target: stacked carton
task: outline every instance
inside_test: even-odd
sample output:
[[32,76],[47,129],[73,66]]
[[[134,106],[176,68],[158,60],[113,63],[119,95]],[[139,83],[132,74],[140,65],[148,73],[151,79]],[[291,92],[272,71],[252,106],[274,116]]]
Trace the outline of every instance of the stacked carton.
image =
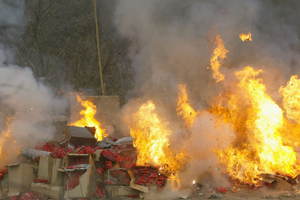
[[[23,152],[23,156],[30,158],[31,164],[16,164],[7,166],[9,174],[8,173],[9,190],[8,195],[13,199],[45,199],[49,198],[54,199],[79,199],[111,197],[111,198],[122,197],[138,197],[140,192],[148,193],[150,189],[162,189],[166,182],[166,177],[159,174],[156,168],[136,166],[137,156],[136,150],[132,145],[132,138],[128,137],[118,140],[107,138],[98,143],[93,136],[94,129],[81,127],[68,127],[66,133],[67,139],[57,144],[47,143],[36,149],[28,149]],[[39,165],[33,164],[35,161]]]

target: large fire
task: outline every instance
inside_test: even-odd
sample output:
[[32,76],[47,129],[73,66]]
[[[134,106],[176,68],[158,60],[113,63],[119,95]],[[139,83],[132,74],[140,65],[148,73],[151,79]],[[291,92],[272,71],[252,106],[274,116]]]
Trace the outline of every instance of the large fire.
[[[228,149],[224,150],[217,150],[221,163],[226,165],[228,173],[233,177],[245,183],[256,183],[255,179],[262,173],[277,173],[285,175],[296,176],[299,172],[299,164],[297,160],[297,155],[292,146],[287,146],[287,144],[298,144],[287,139],[283,140],[283,135],[293,132],[299,128],[298,126],[292,123],[284,117],[284,112],[272,99],[266,92],[266,86],[262,83],[262,79],[256,78],[263,70],[255,70],[251,67],[246,67],[242,70],[234,73],[239,82],[231,84],[231,88],[227,89],[226,93],[219,97],[211,109],[211,113],[217,115],[223,122],[232,124],[233,127],[237,134],[236,139]],[[298,87],[299,81],[296,76],[292,76],[290,81],[286,87],[281,87],[280,92],[283,97],[283,107],[285,108],[288,118],[299,122],[299,106],[297,101],[299,97]],[[295,129],[292,131],[288,129],[293,128]]]
[[281,132],[284,127],[284,117],[283,112],[279,106],[266,93],[266,88],[261,79],[256,78],[263,70],[255,70],[250,67],[245,67],[244,69],[234,73],[239,80],[236,87],[223,99],[219,99],[219,104],[212,107],[212,113],[216,114],[221,117],[224,122],[232,124],[237,134],[236,140],[231,147],[223,151],[219,150],[218,153],[221,162],[226,165],[229,173],[233,178],[236,178],[246,183],[252,183],[257,176],[262,173],[277,173],[294,176],[298,174],[298,169],[297,156],[292,147],[283,145],[283,141],[281,136]]
[[95,138],[99,141],[103,140],[103,138],[107,136],[105,129],[101,128],[101,124],[95,119],[94,115],[96,114],[97,110],[96,106],[93,104],[92,100],[87,100],[83,101],[79,95],[77,95],[77,100],[81,105],[84,109],[80,111],[80,115],[83,117],[81,119],[75,122],[69,124],[72,126],[85,127],[85,126],[90,127],[95,127],[96,131],[95,132]]
[[179,152],[177,153],[170,147],[169,138],[173,132],[168,128],[168,123],[163,121],[155,112],[155,105],[152,101],[148,101],[148,102],[142,105],[137,112],[125,119],[130,129],[130,134],[134,139],[134,145],[137,149],[138,155],[137,165],[145,165],[149,164],[154,166],[159,167],[161,172],[170,175],[169,178],[178,188],[180,184],[177,173],[186,165],[186,155],[184,151]]
[[[215,152],[218,154],[220,162],[225,165],[228,173],[233,179],[237,179],[243,183],[257,183],[257,179],[260,174],[264,173],[288,175],[294,177],[298,175],[300,171],[300,167],[297,159],[297,155],[293,148],[300,146],[300,140],[298,136],[300,117],[300,93],[299,91],[300,81],[297,76],[292,76],[286,87],[281,87],[279,91],[283,98],[283,107],[286,111],[286,118],[282,109],[266,92],[266,87],[260,77],[264,70],[256,70],[252,67],[248,66],[241,70],[234,72],[237,80],[231,82],[225,92],[215,98],[209,112],[217,117],[218,121],[232,126],[236,133],[236,137],[229,148],[220,150],[216,148]],[[155,112],[155,104],[151,101],[142,105],[137,112],[126,118],[126,122],[129,126],[131,135],[134,139],[134,145],[137,149],[138,153],[137,165],[144,165],[148,164],[160,167],[162,172],[170,174],[170,179],[180,183],[176,174],[182,170],[186,164],[188,155],[182,150],[175,151],[170,146],[169,139],[172,133],[168,127],[168,123],[163,121]],[[186,85],[179,85],[179,91],[177,103],[177,115],[185,120],[184,128],[191,128],[195,119],[200,112],[193,109],[188,103],[189,99],[186,90]],[[227,51],[221,38],[217,35],[216,40],[216,47],[211,58],[210,62],[213,72],[213,76],[217,82],[225,80],[225,76],[219,72],[222,60],[226,58]]]

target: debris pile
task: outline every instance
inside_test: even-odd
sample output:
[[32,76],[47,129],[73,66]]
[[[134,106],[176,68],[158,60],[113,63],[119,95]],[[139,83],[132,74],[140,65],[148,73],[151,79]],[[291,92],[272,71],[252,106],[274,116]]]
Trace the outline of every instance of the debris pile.
[[132,136],[119,139],[113,138],[106,138],[98,143],[94,136],[95,129],[88,127],[78,127],[68,126],[66,130],[66,139],[60,142],[48,142],[35,148],[24,148],[22,154],[22,162],[6,166],[6,168],[0,170],[1,192],[2,197],[6,196],[10,199],[20,200],[35,199],[82,199],[94,198],[139,197],[141,192],[147,193],[151,190],[159,190],[163,189],[167,181],[167,177],[159,173],[158,168],[147,166],[136,166],[137,156],[136,149],[132,146],[133,140]]

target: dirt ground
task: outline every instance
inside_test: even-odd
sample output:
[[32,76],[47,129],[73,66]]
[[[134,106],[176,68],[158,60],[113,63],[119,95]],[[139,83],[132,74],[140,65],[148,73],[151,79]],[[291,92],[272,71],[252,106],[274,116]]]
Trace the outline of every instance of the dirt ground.
[[[193,195],[189,195],[186,199],[186,196],[180,197],[178,196],[180,192],[178,191],[169,192],[165,191],[161,193],[157,191],[153,191],[148,194],[143,194],[145,200],[166,200],[189,199],[193,199],[197,200],[206,199],[213,199],[236,200],[242,200],[247,199],[251,200],[272,199],[278,199],[282,200],[289,199],[300,199],[300,191],[296,186],[292,186],[283,180],[279,180],[272,186],[263,186],[255,189],[243,188],[244,187],[237,188],[235,193],[229,187],[226,194],[222,193],[204,192],[202,193],[200,190],[199,194],[194,193]],[[133,200],[132,198],[114,198],[115,200],[120,199]],[[141,199],[139,198],[135,198],[135,200]]]

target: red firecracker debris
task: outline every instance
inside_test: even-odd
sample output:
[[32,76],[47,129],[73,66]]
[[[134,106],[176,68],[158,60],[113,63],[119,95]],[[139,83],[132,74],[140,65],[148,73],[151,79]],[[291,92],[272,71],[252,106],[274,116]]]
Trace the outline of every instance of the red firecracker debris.
[[116,159],[117,163],[119,163],[124,162],[125,158],[126,157],[122,156],[119,155]]
[[112,167],[112,161],[106,161],[106,169],[111,169]]
[[113,183],[112,181],[105,180],[104,183],[110,185],[114,184]]
[[35,183],[47,183],[48,181],[44,179],[35,178],[33,181]]
[[43,149],[45,151],[52,152],[54,149],[54,145],[52,143],[46,142],[48,143],[44,144]]
[[138,198],[138,195],[127,195],[127,198]]
[[104,169],[101,167],[100,167],[96,170],[97,174],[102,175],[104,173]]
[[95,191],[94,196],[102,198],[105,196],[105,190],[103,186],[97,186],[97,189]]
[[86,172],[84,171],[75,171],[70,173],[70,177],[68,177],[66,186],[66,190],[71,190],[78,186],[80,182],[80,177]]
[[119,156],[118,153],[115,152],[115,151],[108,149],[109,150],[105,150],[101,152],[102,155],[112,161],[116,161],[117,157]]
[[122,168],[130,169],[135,166],[135,163],[131,162],[132,161],[128,161],[121,165]]
[[0,171],[0,180],[3,178],[7,171],[5,168],[2,168]]
[[20,200],[32,200],[35,196],[35,194],[31,192],[27,192],[23,194],[20,198]]
[[227,190],[225,188],[219,187],[217,189],[216,187],[216,192],[221,192],[225,194],[227,193]]
[[93,152],[95,152],[100,149],[101,149],[101,147],[97,147],[93,149]]
[[86,146],[83,148],[86,154],[90,154],[94,155],[94,152],[92,148],[88,146]]

